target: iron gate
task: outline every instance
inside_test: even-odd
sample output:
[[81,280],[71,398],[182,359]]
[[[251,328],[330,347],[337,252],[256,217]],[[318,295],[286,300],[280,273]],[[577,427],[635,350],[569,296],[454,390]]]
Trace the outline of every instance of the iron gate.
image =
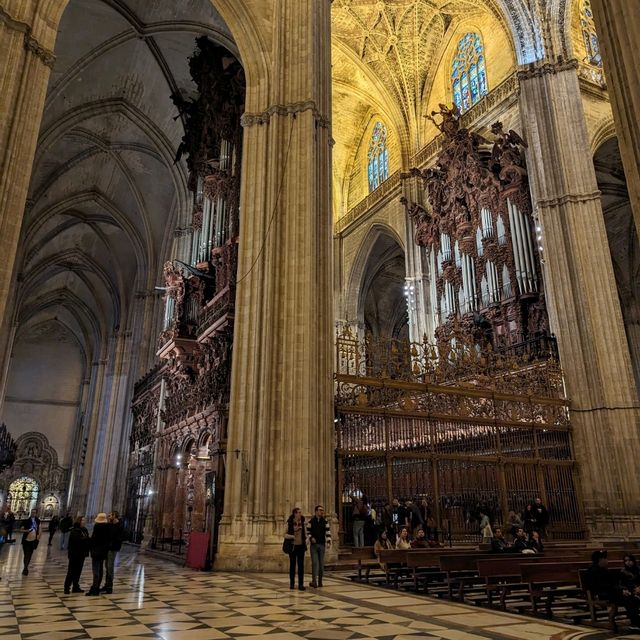
[[538,495],[547,506],[551,515],[547,535],[556,539],[582,539],[586,534],[580,505],[577,471],[573,453],[567,400],[564,395],[562,376],[552,345],[514,349],[505,354],[481,348],[463,336],[443,346],[387,340],[358,339],[347,330],[337,338],[336,412],[337,500],[345,542],[350,541],[350,500],[352,495],[367,495],[378,514],[392,498],[428,501],[439,528],[458,541],[479,541],[478,511],[489,512],[492,522],[505,523],[509,510],[519,513]]

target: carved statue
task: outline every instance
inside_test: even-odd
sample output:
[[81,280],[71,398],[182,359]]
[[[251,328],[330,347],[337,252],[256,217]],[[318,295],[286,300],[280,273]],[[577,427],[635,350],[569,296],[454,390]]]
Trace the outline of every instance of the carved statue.
[[[460,111],[457,105],[453,104],[451,108],[447,107],[445,104],[439,103],[439,111],[432,111],[430,115],[424,116],[433,123],[436,127],[439,130],[449,138],[453,138],[457,134],[460,129]],[[441,118],[440,123],[434,118],[439,115]]]

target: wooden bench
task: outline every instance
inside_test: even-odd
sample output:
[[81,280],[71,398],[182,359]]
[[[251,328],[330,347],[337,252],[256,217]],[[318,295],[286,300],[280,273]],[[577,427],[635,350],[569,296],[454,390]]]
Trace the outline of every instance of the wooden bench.
[[407,566],[407,554],[412,552],[409,550],[395,550],[381,550],[380,555],[380,562],[384,567],[387,585],[393,584],[394,588],[398,589],[399,581],[404,580],[409,573]]
[[357,561],[357,573],[349,578],[361,582],[363,581],[363,568],[366,569],[365,581],[368,582],[369,574],[371,568],[377,568],[380,566],[373,547],[354,547],[348,559]]
[[[477,564],[478,572],[478,577],[484,581],[484,591],[488,605],[493,607],[493,596],[497,593],[500,597],[500,605],[503,611],[506,607],[506,598],[501,595],[508,590],[510,586],[522,583],[521,565],[533,563],[560,563],[590,560],[582,551],[582,558],[579,553],[574,550],[573,554],[567,555],[542,554],[538,555],[518,554],[502,554],[486,560],[478,560]],[[527,587],[522,585],[523,589]]]
[[406,557],[406,561],[407,567],[411,572],[413,580],[413,587],[415,591],[419,591],[421,584],[424,584],[424,589],[425,593],[429,593],[429,583],[433,580],[443,579],[447,576],[441,572],[439,563],[440,553],[433,553],[433,550],[412,550]]

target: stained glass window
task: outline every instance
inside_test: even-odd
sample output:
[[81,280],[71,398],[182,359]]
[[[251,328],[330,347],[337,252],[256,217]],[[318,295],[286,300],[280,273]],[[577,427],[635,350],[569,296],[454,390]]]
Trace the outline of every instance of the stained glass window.
[[453,61],[451,74],[453,95],[453,100],[461,111],[466,111],[488,93],[488,87],[484,52],[480,35],[476,33],[467,33],[460,39],[455,57]]
[[600,52],[598,39],[590,0],[583,0],[580,15],[581,28],[584,42],[587,54],[587,62],[595,66],[602,67],[602,60]]
[[372,134],[368,155],[368,171],[369,191],[373,191],[385,180],[389,177],[389,170],[386,127],[381,122],[377,122],[374,127]]

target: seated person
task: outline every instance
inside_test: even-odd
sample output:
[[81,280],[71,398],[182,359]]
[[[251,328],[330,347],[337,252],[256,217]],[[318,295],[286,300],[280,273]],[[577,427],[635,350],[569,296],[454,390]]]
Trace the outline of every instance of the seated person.
[[498,553],[509,552],[513,550],[510,543],[507,542],[501,527],[496,527],[494,532],[494,536],[491,541],[491,552]]
[[[386,564],[380,561],[380,554],[381,550],[390,550],[394,548],[391,542],[388,538],[386,530],[382,529],[379,533],[376,541],[374,545],[374,552],[382,570],[386,572]],[[366,578],[368,578],[372,567],[368,566],[365,573]]]
[[640,630],[640,599],[634,596],[632,592],[628,589],[617,575],[608,570],[607,550],[595,550],[592,555],[592,564],[586,572],[585,583],[587,588],[595,598],[608,601],[624,607],[631,622],[631,630]]
[[411,548],[411,544],[409,538],[409,533],[407,527],[402,527],[397,538],[396,543],[396,549],[401,550],[407,550]]
[[429,543],[426,537],[424,529],[418,527],[416,537],[411,543],[411,548],[415,549],[420,548],[425,549],[430,547]]
[[623,568],[621,572],[620,581],[621,586],[640,599],[640,569],[634,556],[630,554],[625,554],[623,561]]
[[537,553],[543,553],[544,547],[539,531],[532,531],[529,541],[529,548],[532,549]]
[[525,550],[529,550],[529,546],[527,536],[523,527],[519,527],[516,531],[516,537],[512,546],[513,551],[521,553],[525,551]]

